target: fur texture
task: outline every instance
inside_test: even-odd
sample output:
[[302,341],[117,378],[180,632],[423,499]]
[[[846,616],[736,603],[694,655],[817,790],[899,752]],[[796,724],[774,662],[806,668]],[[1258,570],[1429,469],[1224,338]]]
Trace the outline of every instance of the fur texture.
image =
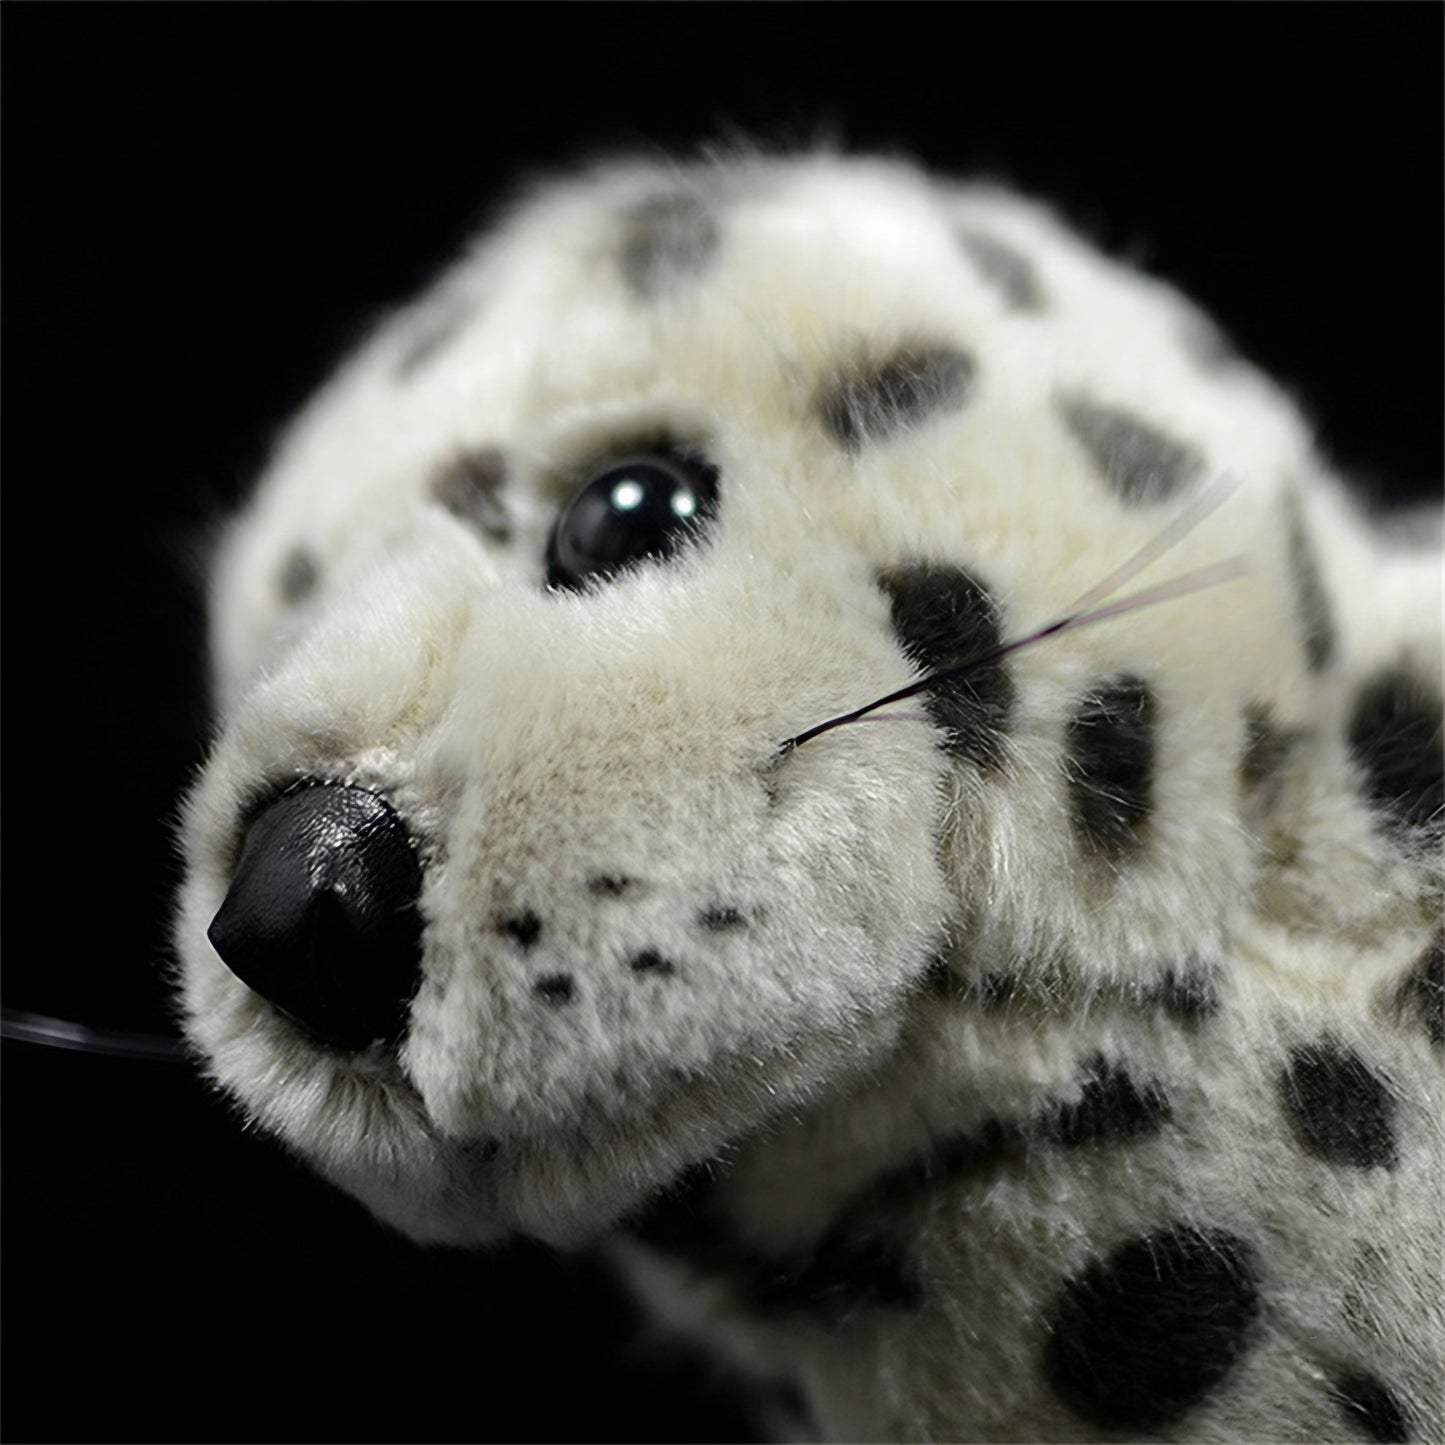
[[[1039,206],[997,190],[934,182],[903,164],[821,157],[672,168],[613,166],[538,190],[411,309],[381,326],[295,424],[222,554],[214,586],[214,659],[224,730],[187,807],[177,940],[189,1037],[242,1110],[416,1239],[484,1244],[518,1231],[567,1246],[606,1236],[659,1308],[806,1398],[804,1431],[841,1439],[1438,1439],[1441,1405],[1440,563],[1438,517],[1412,547],[1374,532],[1324,467],[1294,407],[1172,289],[1097,255]],[[349,1052],[323,1047],[230,974],[206,941],[255,813],[287,788],[340,781],[380,793],[404,820],[423,869],[421,972],[401,1040]],[[564,590],[545,587],[549,535],[570,498],[617,460],[683,448],[717,469],[718,510],[674,551]],[[1214,481],[1232,486],[1228,501],[1139,579],[1143,586],[1243,551],[1243,579],[1017,653],[994,669],[923,695],[913,719],[846,726],[780,754],[782,740],[1064,612]]]

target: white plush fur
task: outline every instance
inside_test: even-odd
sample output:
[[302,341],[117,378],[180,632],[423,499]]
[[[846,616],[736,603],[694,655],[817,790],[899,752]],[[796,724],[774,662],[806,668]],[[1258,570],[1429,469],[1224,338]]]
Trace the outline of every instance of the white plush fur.
[[[945,1178],[880,1221],[923,1284],[920,1304],[758,1314],[725,1268],[699,1275],[634,1241],[620,1246],[663,1309],[803,1387],[817,1428],[836,1438],[1014,1440],[1120,1438],[1071,1412],[1040,1376],[1041,1333],[1062,1280],[1161,1220],[1190,1219],[1253,1241],[1264,1277],[1250,1347],[1168,1439],[1363,1439],[1326,1386],[1347,1365],[1388,1381],[1421,1440],[1440,1430],[1441,1054],[1395,1004],[1439,920],[1438,847],[1403,843],[1372,815],[1345,739],[1352,699],[1375,670],[1403,656],[1439,695],[1440,556],[1377,537],[1324,469],[1288,398],[1246,364],[1207,370],[1180,340],[1202,320],[1175,291],[1098,256],[1040,207],[992,189],[940,186],[903,164],[816,158],[677,169],[618,166],[543,188],[445,276],[432,296],[379,328],[296,423],[220,556],[214,592],[215,685],[225,725],[187,811],[178,943],[189,1037],[242,1110],[417,1239],[486,1243],[518,1231],[571,1246],[642,1212],[691,1165],[713,1169],[709,1214],[760,1259],[807,1258],[850,1196],[941,1140],[1078,1099],[1081,1061],[1101,1053],[1169,1089],[1171,1128],[1108,1148],[1035,1148],[997,1170]],[[403,1046],[345,1054],[319,1048],[227,971],[206,941],[255,803],[302,779],[346,780],[382,793],[405,819],[425,868],[423,973]],[[1195,447],[1229,499],[1133,586],[1243,553],[1244,578],[1023,652],[1007,663],[1017,694],[997,770],[949,759],[917,720],[842,727],[779,759],[779,742],[910,681],[875,574],[908,558],[958,563],[986,580],[1010,635],[1055,617],[1168,523],[1183,503],[1124,504],[1059,417],[1058,400],[1080,393],[1127,409]],[[718,525],[685,554],[573,595],[545,591],[542,556],[555,514],[595,459],[661,432],[701,445],[722,477]],[[1159,704],[1148,844],[1126,866],[1087,856],[1069,824],[1064,723],[1093,683],[1123,673],[1147,677]],[[1344,1170],[1296,1149],[1280,1114],[1277,1077],[1290,1044],[1326,1035],[1349,1043],[1389,1083],[1399,1166]],[[961,345],[979,368],[966,404],[850,453],[817,423],[817,397],[833,378],[918,338]],[[616,260],[640,202],[694,193],[720,218],[721,241],[698,275],[639,299]],[[446,459],[483,446],[505,454],[511,542],[491,541],[429,499]],[[1307,528],[1333,619],[1336,655],[1321,673],[1308,666],[1290,557],[1292,514]],[[1031,260],[1047,304],[1021,312],[960,251],[958,228],[980,227]],[[1189,1028],[1142,1006],[1167,967],[1192,958],[1214,973],[1221,1012]],[[1293,744],[1262,804],[1239,783],[1248,709],[1264,704]],[[422,325],[469,306],[469,324],[404,378],[396,368]],[[317,591],[288,607],[276,579],[298,544],[320,561]],[[568,1009],[539,1008],[531,983],[550,970],[576,975],[580,996]],[[545,920],[538,946],[524,955],[494,925],[522,908]],[[646,947],[683,961],[674,978],[636,978],[625,962]],[[999,974],[1016,981],[1006,1005],[982,1009],[969,989]],[[746,925],[706,935],[694,920],[716,906],[739,907]],[[599,874],[641,880],[625,899],[588,891]],[[940,957],[957,987],[920,982]],[[1347,1296],[1370,1321],[1351,1332]]]

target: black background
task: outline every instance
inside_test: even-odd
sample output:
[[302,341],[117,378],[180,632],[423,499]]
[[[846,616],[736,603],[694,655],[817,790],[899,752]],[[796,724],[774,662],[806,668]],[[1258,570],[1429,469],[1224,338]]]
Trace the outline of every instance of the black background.
[[[1166,6],[68,6],[13,2],[4,6],[4,946],[6,1004],[119,1028],[165,1030],[166,911],[175,876],[168,819],[206,737],[198,578],[205,538],[260,466],[269,437],[376,309],[416,287],[512,179],[603,150],[678,146],[730,134],[902,150],[954,172],[983,170],[1055,199],[1098,238],[1177,280],[1220,317],[1245,351],[1287,380],[1319,422],[1326,452],[1388,499],[1439,495],[1441,427],[1441,11],[1436,5]],[[182,1067],[4,1047],[6,1440],[729,1439],[748,1429],[723,1387],[645,1335],[596,1267],[523,1246],[488,1257],[419,1251],[391,1237],[230,1116]]]

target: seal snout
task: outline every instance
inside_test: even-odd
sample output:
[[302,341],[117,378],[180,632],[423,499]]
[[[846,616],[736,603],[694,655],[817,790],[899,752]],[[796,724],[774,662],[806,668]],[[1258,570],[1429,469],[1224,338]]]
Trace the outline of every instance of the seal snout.
[[405,1030],[408,1006],[419,982],[422,924],[417,906],[423,875],[403,821],[387,801],[363,787],[313,784],[288,793],[269,805],[250,826],[230,888],[207,933],[224,964],[249,987],[320,1042],[356,1051],[379,1039],[395,1041]]

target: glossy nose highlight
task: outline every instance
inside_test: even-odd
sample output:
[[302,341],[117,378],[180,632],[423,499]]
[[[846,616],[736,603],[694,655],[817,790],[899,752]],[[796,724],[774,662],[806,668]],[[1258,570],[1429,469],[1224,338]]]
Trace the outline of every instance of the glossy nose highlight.
[[379,1039],[396,1040],[404,1032],[408,1005],[419,978],[422,924],[418,908],[422,872],[400,816],[381,796],[358,786],[317,784],[285,795],[262,812],[250,828],[230,888],[207,933],[225,965],[253,990],[322,1042],[352,1051]]

